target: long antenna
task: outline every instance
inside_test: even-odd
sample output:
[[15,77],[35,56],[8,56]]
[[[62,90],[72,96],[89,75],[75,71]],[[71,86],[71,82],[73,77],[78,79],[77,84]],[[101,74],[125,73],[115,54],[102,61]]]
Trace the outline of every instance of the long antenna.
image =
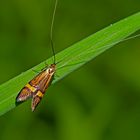
[[53,30],[55,17],[57,7],[58,1],[59,0],[55,0],[55,4],[53,13],[51,25],[50,36],[51,46],[54,59],[53,62],[54,60],[54,65],[56,60],[55,56],[55,52],[53,40]]

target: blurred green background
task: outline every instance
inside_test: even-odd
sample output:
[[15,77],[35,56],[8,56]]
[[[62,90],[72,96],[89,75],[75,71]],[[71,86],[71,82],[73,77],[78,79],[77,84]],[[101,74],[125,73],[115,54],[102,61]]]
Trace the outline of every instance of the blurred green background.
[[[125,140],[140,140],[140,56],[140,38],[136,38],[120,44],[101,55],[94,60],[49,88],[46,95],[43,99],[36,111],[32,114],[30,107],[31,102],[29,101],[19,106],[13,110],[0,117],[0,140],[9,140],[13,139],[24,140],[38,139],[45,140]],[[43,61],[52,55],[49,43],[49,34],[50,26],[54,3],[54,0],[1,0],[0,4],[0,82],[1,84]],[[85,0],[59,0],[55,22],[54,31],[55,50],[58,52],[66,48],[91,34],[140,10],[140,1],[138,0]]]

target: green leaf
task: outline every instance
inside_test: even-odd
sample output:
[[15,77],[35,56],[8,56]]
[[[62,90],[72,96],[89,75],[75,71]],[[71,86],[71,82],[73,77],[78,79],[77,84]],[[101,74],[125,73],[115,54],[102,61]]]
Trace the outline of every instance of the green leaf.
[[[58,63],[57,66],[56,75],[60,75],[53,80],[52,84],[58,81],[75,70],[94,58],[105,51],[106,50],[110,48],[116,44],[122,41],[122,40],[130,35],[140,29],[140,12],[139,12],[114,24],[113,24],[102,30],[88,37],[81,41],[62,51],[56,55],[56,59]],[[37,74],[32,71],[32,69],[40,71],[41,69],[45,67],[45,62],[42,62],[42,63],[27,71],[1,85],[0,86],[0,115],[1,115],[12,109],[16,107],[15,100],[19,92],[24,86],[29,81]],[[53,58],[49,58],[51,59],[46,60],[47,63],[51,65]]]

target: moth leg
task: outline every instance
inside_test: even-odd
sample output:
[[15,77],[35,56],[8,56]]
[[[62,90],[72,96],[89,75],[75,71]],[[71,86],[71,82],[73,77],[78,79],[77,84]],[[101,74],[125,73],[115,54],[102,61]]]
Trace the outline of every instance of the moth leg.
[[32,71],[39,74],[40,72],[36,70],[32,69]]
[[45,67],[40,70],[43,71],[47,69],[48,67],[48,65],[45,61]]
[[56,75],[55,73],[54,78],[59,78],[61,76],[57,74]]

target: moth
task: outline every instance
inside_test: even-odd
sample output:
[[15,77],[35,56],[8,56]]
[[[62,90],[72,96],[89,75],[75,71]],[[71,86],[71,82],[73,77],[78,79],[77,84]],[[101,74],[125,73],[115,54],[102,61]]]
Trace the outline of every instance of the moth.
[[31,108],[33,112],[35,110],[37,106],[40,102],[44,95],[48,87],[51,83],[53,79],[56,69],[55,57],[55,53],[53,45],[52,33],[54,21],[54,18],[55,14],[58,1],[59,0],[56,0],[55,3],[55,5],[52,19],[51,28],[50,36],[52,52],[53,52],[54,61],[51,65],[47,67],[43,70],[34,78],[28,83],[24,86],[17,96],[16,99],[16,101],[17,103],[25,101],[30,98],[32,98],[32,101]]
[[32,111],[34,111],[38,104],[39,104],[45,93],[54,76],[55,71],[56,67],[56,64],[52,64],[47,68],[45,69],[34,78],[27,84],[25,86],[20,92],[16,99],[17,102],[22,102],[30,98],[32,98],[32,106],[31,104]]

